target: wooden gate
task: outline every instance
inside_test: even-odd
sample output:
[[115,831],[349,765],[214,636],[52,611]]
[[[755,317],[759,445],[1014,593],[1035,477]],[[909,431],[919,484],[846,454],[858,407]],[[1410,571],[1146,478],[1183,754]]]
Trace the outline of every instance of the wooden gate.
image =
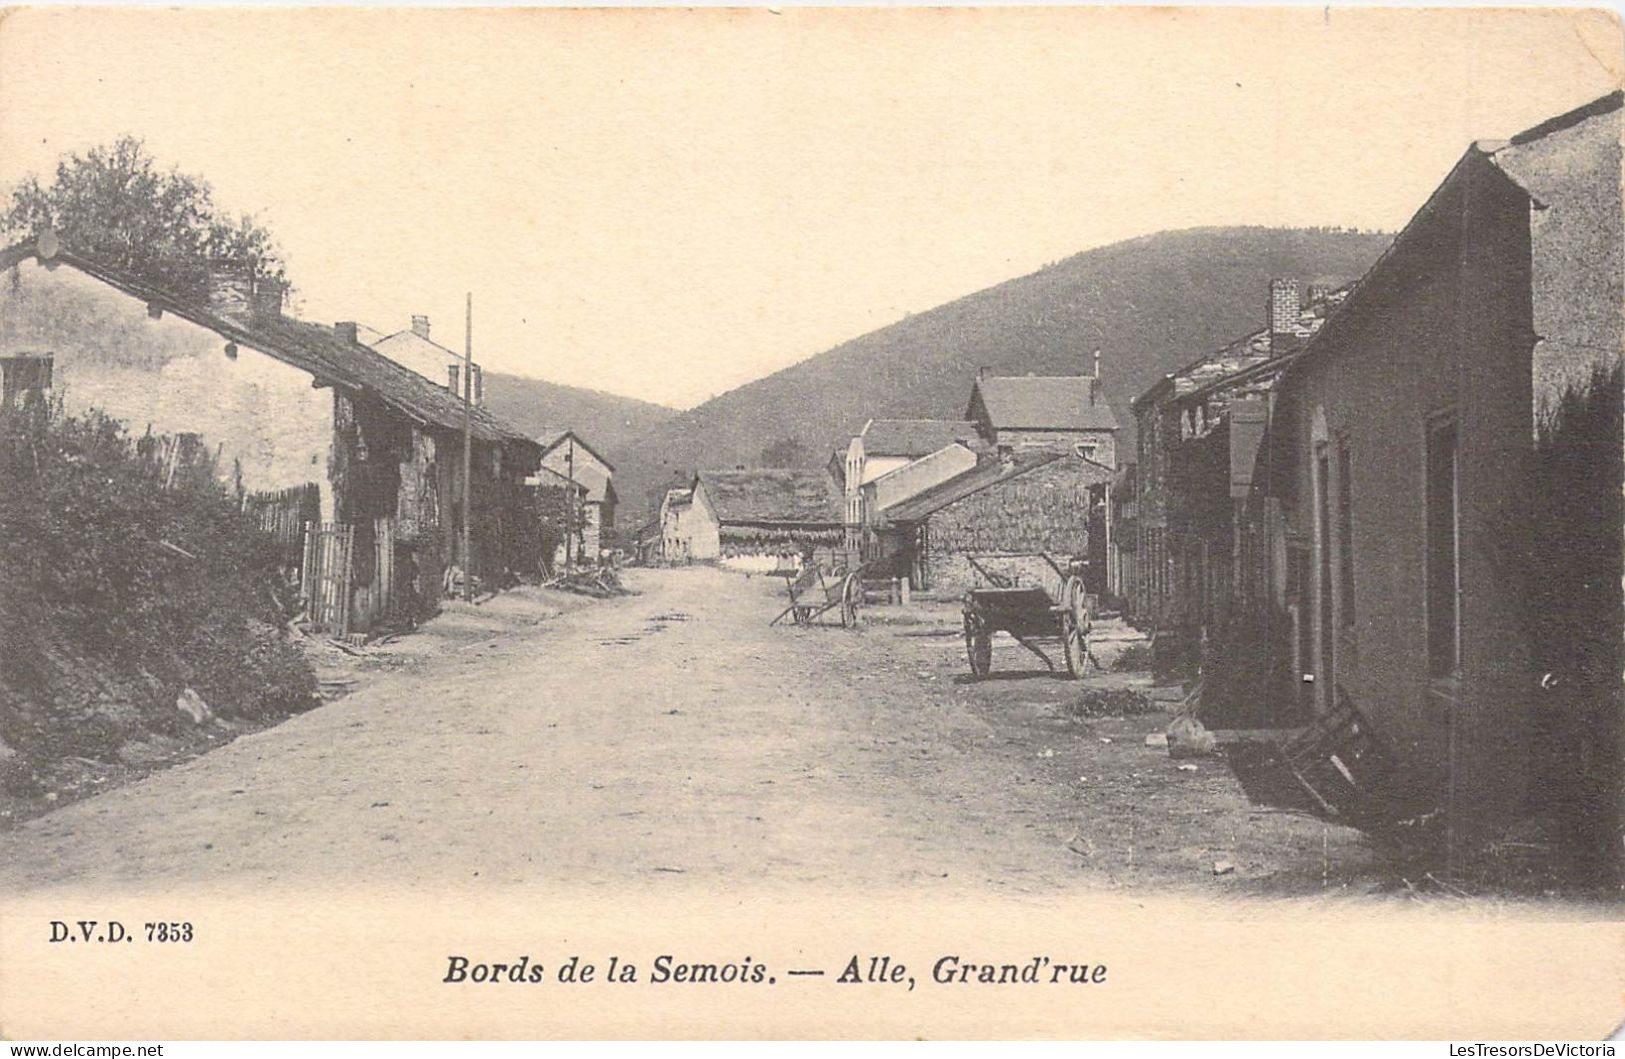
[[314,631],[324,631],[341,636],[348,634],[350,625],[351,561],[354,538],[354,527],[336,523],[307,522],[305,528],[304,553],[301,583],[307,619]]

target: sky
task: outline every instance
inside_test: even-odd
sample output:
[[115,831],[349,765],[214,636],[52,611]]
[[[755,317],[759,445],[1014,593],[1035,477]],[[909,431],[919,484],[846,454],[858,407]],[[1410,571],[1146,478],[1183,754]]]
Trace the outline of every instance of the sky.
[[488,367],[685,408],[892,321],[1090,248],[1161,230],[1235,224],[1399,229],[1474,139],[1505,137],[1620,86],[1621,33],[1612,15],[1591,11],[1153,8],[386,10],[28,9],[0,20],[0,186],[53,168],[60,155],[134,133],[158,159],[209,179],[221,206],[258,215],[285,251],[301,317],[324,322],[355,319],[388,333],[427,313],[437,340],[462,351],[464,293],[474,293],[474,357]]

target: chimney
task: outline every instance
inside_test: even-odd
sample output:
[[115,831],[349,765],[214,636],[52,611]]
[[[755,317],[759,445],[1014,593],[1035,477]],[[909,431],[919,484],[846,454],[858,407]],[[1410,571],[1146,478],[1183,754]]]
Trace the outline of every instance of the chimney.
[[1098,381],[1101,376],[1101,351],[1097,348],[1093,353],[1093,378]]
[[472,403],[478,406],[483,406],[483,369],[478,365],[472,365],[473,390]]
[[284,281],[270,277],[261,276],[254,283],[252,304],[254,318],[259,319],[272,319],[281,317],[286,288]]
[[1270,280],[1268,309],[1269,313],[1269,330],[1271,335],[1292,333],[1295,329],[1300,314],[1299,289],[1297,280],[1276,278]]
[[218,258],[208,263],[205,295],[207,307],[214,313],[240,323],[249,320],[253,307],[253,264],[247,260]]
[[1313,284],[1309,286],[1306,307],[1313,306],[1325,302],[1330,296],[1332,289],[1331,285],[1321,284]]
[[353,343],[358,343],[357,323],[353,321],[342,321],[334,324],[334,332],[340,339]]
[[414,334],[426,340],[430,338],[430,324],[428,315],[414,314],[412,317],[411,329]]
[[1101,351],[1097,348],[1093,353],[1093,372],[1089,386],[1089,396],[1091,407],[1097,403],[1100,388],[1101,368]]
[[460,365],[453,363],[447,364],[448,376],[448,388],[454,396],[460,396],[459,383]]

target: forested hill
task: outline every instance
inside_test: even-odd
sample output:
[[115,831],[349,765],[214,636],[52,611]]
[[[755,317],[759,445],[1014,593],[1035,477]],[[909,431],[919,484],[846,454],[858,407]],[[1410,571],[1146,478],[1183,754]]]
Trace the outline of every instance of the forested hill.
[[760,464],[764,449],[797,453],[802,463],[821,464],[868,417],[956,417],[962,414],[972,378],[981,365],[1000,373],[1077,374],[1085,370],[1095,349],[1102,350],[1104,386],[1121,422],[1131,426],[1128,403],[1157,378],[1200,353],[1263,325],[1268,281],[1273,277],[1297,278],[1303,285],[1357,279],[1391,241],[1391,236],[1326,229],[1196,228],[1148,236],[1080,253],[1031,274],[973,293],[876,330],[676,415],[661,419],[629,444],[619,466],[617,489],[631,519],[643,515],[665,485],[697,468]]

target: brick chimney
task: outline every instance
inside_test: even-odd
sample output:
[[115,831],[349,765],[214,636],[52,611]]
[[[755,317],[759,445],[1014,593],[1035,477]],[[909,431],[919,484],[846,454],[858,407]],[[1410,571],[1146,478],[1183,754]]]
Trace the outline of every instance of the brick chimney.
[[252,294],[252,309],[255,319],[274,319],[281,317],[286,288],[286,282],[269,277],[261,276],[254,282]]
[[207,307],[214,313],[240,323],[249,320],[253,309],[253,264],[247,260],[218,258],[208,263],[205,293]]
[[1091,407],[1098,402],[1099,396],[1101,373],[1101,351],[1097,348],[1093,353],[1093,368],[1089,390]]
[[353,343],[358,343],[358,324],[353,321],[342,321],[334,324],[335,334],[341,339]]
[[1268,309],[1269,315],[1269,330],[1271,335],[1292,333],[1295,329],[1300,313],[1299,288],[1297,280],[1276,278],[1270,280]]
[[428,315],[414,314],[411,319],[412,320],[411,327],[412,333],[426,340],[430,339],[430,323]]

